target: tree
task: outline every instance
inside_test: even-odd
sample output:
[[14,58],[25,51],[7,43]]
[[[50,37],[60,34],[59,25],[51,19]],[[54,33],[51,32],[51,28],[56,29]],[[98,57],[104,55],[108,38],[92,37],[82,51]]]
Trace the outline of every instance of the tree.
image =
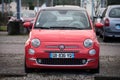
[[54,0],[53,4],[55,5],[53,6],[58,5],[78,5],[79,7],[80,3],[80,0]]
[[107,4],[110,5],[120,4],[120,0],[107,0]]
[[[3,3],[8,3],[14,1],[12,0],[3,0],[5,2]],[[0,0],[0,4],[2,4],[2,0],[1,0]]]

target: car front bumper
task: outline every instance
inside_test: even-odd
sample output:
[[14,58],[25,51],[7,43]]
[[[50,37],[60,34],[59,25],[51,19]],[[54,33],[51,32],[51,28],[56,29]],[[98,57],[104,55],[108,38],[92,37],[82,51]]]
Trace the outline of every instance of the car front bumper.
[[63,69],[92,69],[97,68],[99,63],[99,59],[94,58],[88,59],[87,58],[86,62],[83,62],[85,63],[78,65],[80,64],[73,65],[71,64],[67,65],[69,64],[64,65],[66,64],[62,65],[57,64],[59,65],[49,64],[41,64],[36,60],[38,59],[32,58],[28,58],[27,60],[26,58],[26,63],[27,67],[32,68],[44,68],[49,69],[47,68],[58,69],[56,68]]

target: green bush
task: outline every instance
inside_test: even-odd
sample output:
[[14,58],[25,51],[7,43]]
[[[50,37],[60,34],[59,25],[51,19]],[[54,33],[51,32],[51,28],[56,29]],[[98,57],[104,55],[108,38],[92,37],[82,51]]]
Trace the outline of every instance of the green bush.
[[7,27],[5,26],[0,26],[0,31],[7,31]]

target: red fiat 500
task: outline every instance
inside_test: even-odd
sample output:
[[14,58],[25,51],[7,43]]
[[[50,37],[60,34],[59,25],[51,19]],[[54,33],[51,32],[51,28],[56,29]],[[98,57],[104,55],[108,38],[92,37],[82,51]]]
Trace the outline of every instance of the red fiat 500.
[[[29,22],[24,23],[24,26],[27,27],[33,25],[27,41],[26,40],[25,49],[25,70],[26,72],[30,72],[32,68],[38,68],[43,69],[41,68],[57,69],[88,69],[98,73],[99,69],[99,43],[96,36],[93,28],[92,23],[85,9],[78,7],[69,7],[63,6],[61,7],[52,7],[41,9],[37,16],[35,21],[34,24],[32,24]],[[103,26],[100,24],[96,24],[97,27]]]

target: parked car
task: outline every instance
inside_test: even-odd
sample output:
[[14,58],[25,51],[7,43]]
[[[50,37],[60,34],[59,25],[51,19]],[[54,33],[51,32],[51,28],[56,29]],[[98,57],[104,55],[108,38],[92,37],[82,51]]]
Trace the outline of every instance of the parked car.
[[102,37],[103,41],[106,41],[104,42],[111,40],[108,38],[114,38],[112,37],[120,38],[120,5],[111,5],[107,7],[103,13],[101,17],[102,17],[101,20],[102,25],[103,23],[103,27],[101,28],[99,28],[99,32],[101,37]]
[[[96,11],[96,16],[94,18],[94,23],[93,21],[94,25],[95,26],[95,23],[101,23],[101,18],[103,17],[101,17],[103,13],[106,8],[99,8],[97,12]],[[99,28],[95,27],[95,30],[96,34],[99,35],[99,31],[100,33]]]
[[29,33],[29,29],[28,29],[24,27],[23,28],[23,23],[26,22],[33,22],[35,17],[35,12],[32,10],[22,10],[21,15],[21,19],[17,19],[17,12],[15,12],[14,11],[13,16],[11,16],[7,24],[7,31],[9,35],[18,34],[24,34]]
[[[62,7],[52,7],[41,9],[37,16],[36,20],[35,20],[34,24],[32,24],[29,22],[24,23],[24,26],[27,27],[33,25],[33,26],[29,35],[29,37],[25,44],[25,72],[31,72],[31,70],[35,68],[44,69],[84,69],[89,70],[92,72],[99,72],[99,43],[98,41],[92,25],[92,22],[85,9],[79,7],[69,6],[70,7],[64,6],[60,6]],[[97,23],[96,22],[96,27],[101,27],[101,24]]]

